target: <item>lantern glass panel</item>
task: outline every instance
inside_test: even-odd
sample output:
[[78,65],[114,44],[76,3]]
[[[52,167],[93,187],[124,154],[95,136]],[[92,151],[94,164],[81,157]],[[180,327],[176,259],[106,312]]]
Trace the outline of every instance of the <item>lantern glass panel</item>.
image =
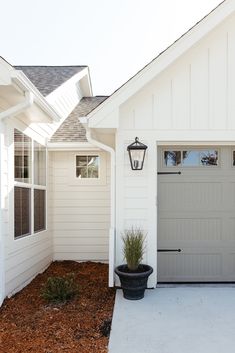
[[141,169],[143,165],[143,161],[145,152],[145,150],[130,150],[130,153],[132,161],[133,169]]

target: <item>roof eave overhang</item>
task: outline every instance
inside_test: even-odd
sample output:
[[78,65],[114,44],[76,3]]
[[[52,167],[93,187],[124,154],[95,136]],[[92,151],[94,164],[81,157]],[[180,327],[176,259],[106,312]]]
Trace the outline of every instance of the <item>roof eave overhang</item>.
[[57,122],[60,121],[61,117],[60,116],[52,107],[35,87],[22,71],[18,70],[12,70],[11,72],[11,76],[12,82],[22,89],[22,91],[29,91],[33,93],[35,103],[48,115],[48,122],[53,122],[53,121]]
[[235,11],[235,0],[227,0],[222,3],[187,32],[163,52],[116,91],[99,106],[88,115],[89,120],[88,125],[91,128],[99,128],[100,124],[104,127],[104,120],[108,118],[111,114],[119,109],[119,106],[140,90],[143,87],[151,80],[156,77],[176,60],[186,52],[206,35]]

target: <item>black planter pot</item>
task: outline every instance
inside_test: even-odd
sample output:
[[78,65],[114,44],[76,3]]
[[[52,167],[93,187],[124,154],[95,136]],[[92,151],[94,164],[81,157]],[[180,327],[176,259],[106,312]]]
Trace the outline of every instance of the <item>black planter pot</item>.
[[149,275],[153,272],[153,268],[150,265],[140,264],[138,272],[133,272],[129,271],[127,265],[121,265],[115,268],[115,273],[119,276],[123,293],[124,298],[131,300],[138,300],[143,298],[144,296],[145,289],[147,288],[147,282]]

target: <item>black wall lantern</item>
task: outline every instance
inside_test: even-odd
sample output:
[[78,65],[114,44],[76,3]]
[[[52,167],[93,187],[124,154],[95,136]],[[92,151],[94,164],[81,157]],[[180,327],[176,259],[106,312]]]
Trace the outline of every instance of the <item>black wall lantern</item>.
[[146,150],[148,147],[144,144],[140,142],[139,141],[138,137],[136,137],[134,142],[127,147],[127,150],[129,154],[130,162],[132,170],[142,170],[143,168]]

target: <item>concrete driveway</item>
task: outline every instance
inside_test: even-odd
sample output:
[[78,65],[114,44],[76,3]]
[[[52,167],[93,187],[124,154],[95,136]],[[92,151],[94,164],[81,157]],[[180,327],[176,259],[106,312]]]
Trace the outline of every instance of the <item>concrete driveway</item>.
[[154,290],[147,290],[144,299],[139,301],[128,301],[123,298],[121,289],[117,291],[112,327],[109,345],[109,353],[235,353],[235,287],[198,287],[158,288]]

